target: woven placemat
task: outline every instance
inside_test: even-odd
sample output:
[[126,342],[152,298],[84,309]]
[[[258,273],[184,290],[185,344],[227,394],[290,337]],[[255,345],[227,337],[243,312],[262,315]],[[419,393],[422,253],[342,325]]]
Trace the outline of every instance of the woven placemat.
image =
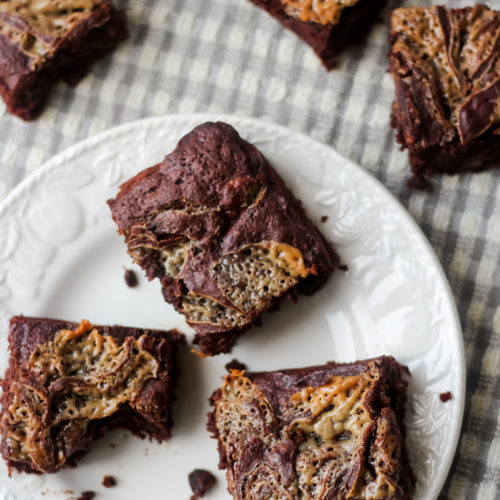
[[[406,154],[399,151],[388,123],[394,92],[392,78],[387,72],[388,9],[404,4],[423,5],[430,2],[390,2],[380,21],[361,45],[345,52],[336,71],[327,73],[310,49],[266,14],[245,0],[131,0],[116,2],[128,12],[130,37],[115,53],[93,65],[90,75],[75,89],[60,84],[53,89],[47,110],[36,122],[26,123],[0,110],[0,199],[4,198],[12,188],[56,153],[80,140],[119,124],[145,117],[175,113],[208,112],[253,116],[281,124],[329,144],[364,167],[385,184],[406,207],[429,239],[451,284],[463,327],[468,372],[466,407],[461,440],[442,498],[497,499],[500,493],[500,171],[434,179],[434,190],[429,193],[411,192],[404,186],[408,171]],[[439,2],[454,7],[467,5],[463,0],[448,0]]]

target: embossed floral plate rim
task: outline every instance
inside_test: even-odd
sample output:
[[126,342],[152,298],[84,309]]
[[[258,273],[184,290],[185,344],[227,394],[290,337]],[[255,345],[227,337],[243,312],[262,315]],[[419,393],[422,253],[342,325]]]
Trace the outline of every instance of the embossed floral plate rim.
[[[328,146],[281,126],[250,118],[208,114],[192,114],[148,118],[116,127],[81,142],[53,157],[12,191],[0,206],[0,317],[4,338],[6,321],[12,312],[5,305],[11,291],[8,286],[9,262],[21,236],[8,229],[16,217],[22,219],[29,210],[29,196],[41,186],[56,194],[73,189],[77,191],[89,182],[86,172],[92,171],[94,176],[115,192],[118,185],[137,172],[153,164],[170,151],[170,145],[166,148],[160,145],[162,135],[172,141],[172,133],[176,136],[174,142],[196,125],[208,121],[225,121],[234,125],[243,137],[256,145],[273,161],[282,153],[276,150],[276,144],[281,143],[286,156],[307,154],[311,161],[317,160],[322,165],[332,163],[331,169],[316,166],[305,172],[294,171],[295,178],[285,180],[292,183],[292,190],[296,191],[307,185],[309,191],[301,196],[306,205],[313,202],[335,218],[337,208],[340,217],[322,226],[323,231],[332,238],[342,254],[342,248],[374,249],[377,245],[377,241],[359,242],[370,229],[366,226],[374,221],[366,215],[371,211],[397,225],[395,233],[390,236],[392,244],[398,229],[404,228],[406,234],[394,247],[396,252],[408,244],[419,247],[419,257],[431,273],[434,287],[429,293],[439,298],[446,324],[443,328],[451,344],[450,352],[442,352],[445,339],[438,339],[439,348],[428,347],[430,357],[415,369],[425,371],[425,363],[433,362],[440,363],[446,356],[450,372],[447,377],[454,382],[452,404],[442,405],[433,394],[432,405],[439,416],[437,424],[441,426],[441,434],[446,430],[446,436],[441,435],[437,441],[429,440],[426,453],[434,451],[434,461],[424,455],[413,457],[425,471],[423,483],[418,498],[437,498],[452,462],[460,434],[465,394],[465,365],[462,335],[457,312],[445,275],[430,245],[416,223],[389,191],[369,173]],[[147,150],[138,165],[116,151],[107,152],[109,147],[121,140],[140,135],[148,136],[147,131],[159,134],[151,140],[157,149],[148,156]],[[417,427],[425,424],[429,402],[421,386],[409,402],[421,420],[415,419]],[[77,168],[78,158],[94,150],[99,156],[94,165]],[[359,193],[361,201],[358,220],[351,220],[349,210],[357,200],[351,197]],[[419,441],[426,439],[426,435],[413,432],[410,425],[409,439],[418,453]],[[280,174],[286,174],[286,164],[280,161]],[[56,249],[49,248],[52,257],[47,257],[47,263],[56,253]],[[440,444],[445,445],[444,457],[440,456]],[[65,171],[66,163],[75,162]],[[372,346],[366,350],[373,356]],[[333,165],[340,170],[334,172]],[[352,274],[356,271],[354,263]]]

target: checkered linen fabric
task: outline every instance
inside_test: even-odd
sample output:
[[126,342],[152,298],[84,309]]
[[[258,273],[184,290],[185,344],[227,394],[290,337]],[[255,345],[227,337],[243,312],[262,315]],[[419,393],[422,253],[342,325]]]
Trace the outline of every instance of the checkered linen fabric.
[[[329,144],[376,176],[405,206],[429,239],[451,284],[463,327],[468,371],[466,407],[461,439],[452,469],[441,498],[494,500],[500,496],[500,171],[433,179],[434,189],[431,193],[409,192],[405,186],[408,169],[407,154],[399,151],[388,123],[395,88],[387,71],[388,10],[402,4],[424,5],[430,2],[390,0],[381,17],[384,21],[377,25],[361,45],[344,53],[337,70],[327,73],[311,50],[273,19],[246,0],[118,0],[117,4],[128,11],[130,38],[111,55],[93,65],[90,75],[73,89],[60,84],[52,91],[47,110],[34,123],[25,123],[0,109],[0,199],[4,198],[12,188],[56,153],[83,139],[116,125],[145,117],[175,113],[207,112],[253,116],[281,124]],[[467,5],[463,0],[442,1],[452,8]],[[496,0],[490,0],[490,8],[500,7]]]

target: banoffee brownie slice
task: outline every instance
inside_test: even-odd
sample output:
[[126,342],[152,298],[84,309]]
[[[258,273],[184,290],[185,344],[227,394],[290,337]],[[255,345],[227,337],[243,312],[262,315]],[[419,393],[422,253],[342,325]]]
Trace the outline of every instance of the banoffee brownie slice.
[[255,373],[233,370],[225,378],[223,386],[210,398],[213,410],[208,416],[208,429],[217,440],[220,459],[219,467],[226,470],[229,491],[236,500],[278,500],[411,499],[414,482],[406,451],[404,419],[408,371],[391,357],[383,357],[346,364],[328,363],[322,366],[297,369]]
[[391,19],[390,44],[390,70],[395,80],[396,96],[392,112],[392,125],[396,130],[396,138],[403,148],[408,149],[410,164],[413,175],[409,182],[410,187],[424,188],[428,183],[427,179],[435,173],[455,174],[465,171],[477,171],[500,166],[500,11],[492,10],[483,4],[460,9],[450,9],[443,6],[399,8],[393,11]]
[[109,0],[0,0],[0,93],[6,104],[9,112],[25,120],[35,119],[42,110],[48,97],[50,87],[60,79],[71,85],[76,85],[87,72],[89,64],[95,59],[111,51],[121,41],[127,37],[127,31],[124,11],[117,11]]
[[184,315],[197,334],[194,340],[202,353],[213,354],[228,351],[239,334],[284,297],[294,298],[298,292],[311,294],[323,285],[337,265],[336,253],[307,217],[300,203],[258,150],[240,137],[234,128],[224,123],[206,123],[197,127],[180,140],[174,151],[159,164],[141,172],[122,186],[116,198],[108,202],[120,233],[124,235],[130,255],[145,271],[149,279],[158,278],[161,282],[164,298]]
[[347,46],[359,43],[377,17],[386,0],[249,0],[266,11],[311,46],[327,70],[333,69],[336,65],[337,56]]
[[124,427],[141,436],[149,436],[160,441],[169,439],[172,424],[170,406],[176,375],[176,351],[184,336],[175,331],[161,331],[115,326],[94,326],[84,319],[80,324],[51,319],[18,316],[11,319],[9,338],[10,363],[2,383],[0,422],[0,450],[10,469],[27,472],[54,473],[66,464],[74,465],[74,460],[86,452],[90,443],[109,428]]

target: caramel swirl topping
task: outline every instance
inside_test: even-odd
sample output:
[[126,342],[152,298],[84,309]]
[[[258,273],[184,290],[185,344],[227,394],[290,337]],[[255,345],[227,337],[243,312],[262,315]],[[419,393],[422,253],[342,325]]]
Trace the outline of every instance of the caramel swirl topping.
[[102,334],[85,319],[75,330],[60,330],[52,341],[37,346],[32,353],[28,365],[29,372],[11,384],[12,401],[1,422],[8,430],[8,442],[14,456],[21,460],[31,459],[36,468],[45,472],[53,472],[62,466],[68,457],[66,453],[71,447],[68,443],[75,442],[85,433],[89,421],[109,417],[124,404],[134,405],[146,381],[158,375],[158,362],[144,347],[146,336],[138,338],[128,337],[120,344],[111,336]]
[[314,22],[324,25],[331,24],[338,24],[343,11],[345,8],[353,6],[360,0],[281,0],[288,14],[301,20],[301,21]]

